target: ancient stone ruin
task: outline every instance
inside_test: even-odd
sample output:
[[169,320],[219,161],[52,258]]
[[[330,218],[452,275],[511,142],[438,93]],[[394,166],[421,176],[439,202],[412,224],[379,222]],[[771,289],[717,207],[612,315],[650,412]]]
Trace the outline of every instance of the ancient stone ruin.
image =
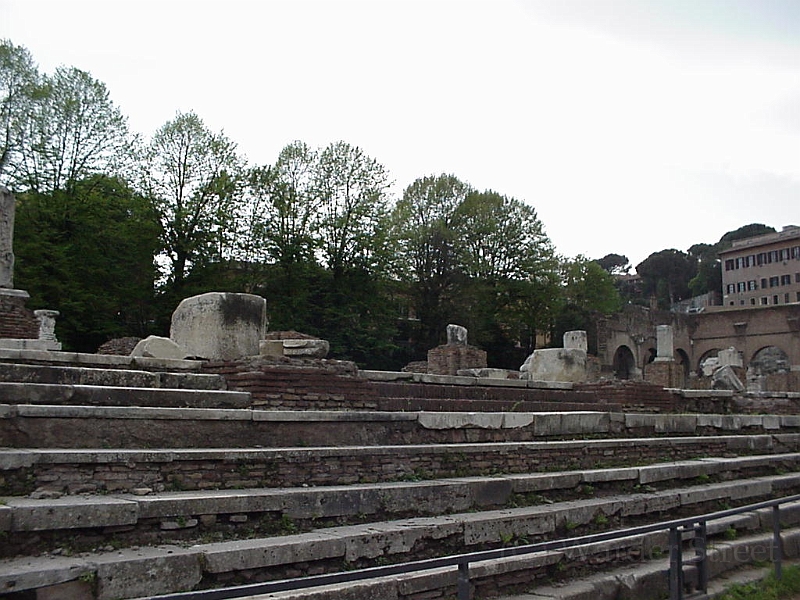
[[13,271],[14,265],[13,242],[13,238],[15,211],[15,198],[8,189],[0,186],[0,288],[13,288]]
[[259,354],[259,345],[267,329],[266,301],[262,297],[250,294],[210,292],[183,300],[173,313],[169,338],[185,350],[186,356],[212,360],[226,360]]
[[449,323],[447,327],[447,344],[439,346],[428,351],[427,360],[427,370],[429,374],[448,375],[456,375],[461,371],[469,369],[482,369],[487,367],[487,356],[485,351],[468,344],[468,332],[465,327]]
[[585,331],[570,331],[563,335],[563,348],[543,349],[535,350],[526,360],[520,368],[521,378],[536,381],[565,382],[580,383],[589,381],[596,378],[590,370],[587,336]]

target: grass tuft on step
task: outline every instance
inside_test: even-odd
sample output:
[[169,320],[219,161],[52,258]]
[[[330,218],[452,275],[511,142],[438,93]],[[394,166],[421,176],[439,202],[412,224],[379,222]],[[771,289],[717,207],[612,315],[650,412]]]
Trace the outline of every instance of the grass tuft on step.
[[800,566],[794,565],[783,565],[781,581],[776,579],[773,571],[764,580],[743,584],[734,585],[723,594],[717,600],[779,600],[792,598],[800,593]]

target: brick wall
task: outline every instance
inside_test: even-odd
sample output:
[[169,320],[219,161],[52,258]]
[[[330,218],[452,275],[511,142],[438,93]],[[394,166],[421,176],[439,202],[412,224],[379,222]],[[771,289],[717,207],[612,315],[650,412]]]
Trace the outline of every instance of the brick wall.
[[639,407],[667,412],[673,412],[681,410],[684,402],[681,396],[662,387],[648,382],[626,381],[604,381],[590,384],[577,384],[574,389],[586,392],[594,392],[598,397],[612,403],[634,408]]
[[374,389],[368,381],[357,377],[357,370],[352,363],[328,360],[310,361],[285,359],[249,358],[241,361],[209,362],[204,364],[205,371],[223,375],[230,390],[250,392],[253,400],[253,407],[281,410],[343,410],[350,409],[377,410],[377,399]]
[[[267,487],[294,487],[306,485],[338,485],[490,474],[542,472],[584,468],[621,466],[698,458],[697,454],[721,456],[730,450],[723,439],[710,437],[704,445],[664,443],[632,444],[627,440],[594,445],[579,444],[523,445],[502,453],[473,446],[442,453],[435,448],[425,452],[417,448],[392,447],[391,452],[373,452],[353,453],[351,449],[331,449],[324,454],[299,448],[289,453],[252,452],[246,457],[237,457],[230,453],[223,458],[177,459],[173,456],[163,462],[156,460],[130,460],[124,463],[107,463],[101,458],[96,462],[48,464],[44,463],[4,471],[0,476],[0,495],[25,495],[40,487],[63,490],[72,493],[97,492],[127,492],[139,487],[148,487],[157,491],[174,490],[229,489]],[[794,437],[781,447],[781,451],[797,451],[799,441]],[[755,454],[764,451],[756,448],[749,451]],[[739,449],[740,454],[748,454],[747,450]]]
[[458,371],[462,369],[486,368],[487,364],[487,356],[486,352],[475,347],[466,345],[450,344],[440,346],[428,351],[427,357],[428,367],[428,372],[432,374],[451,375],[457,375]]
[[39,326],[37,320],[32,311],[28,310],[25,306],[27,296],[20,296],[4,294],[0,290],[0,338],[33,339],[38,339]]
[[648,364],[645,368],[644,377],[647,382],[661,387],[670,388],[685,388],[683,367],[675,361],[656,361]]

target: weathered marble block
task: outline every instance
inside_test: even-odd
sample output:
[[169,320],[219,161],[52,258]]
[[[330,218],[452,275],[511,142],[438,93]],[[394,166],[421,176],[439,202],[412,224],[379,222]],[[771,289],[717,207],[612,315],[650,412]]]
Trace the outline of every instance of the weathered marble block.
[[186,356],[212,360],[230,360],[259,354],[259,343],[263,338],[267,328],[266,303],[264,298],[250,294],[215,292],[210,292],[182,300],[172,316],[170,338],[186,350]]

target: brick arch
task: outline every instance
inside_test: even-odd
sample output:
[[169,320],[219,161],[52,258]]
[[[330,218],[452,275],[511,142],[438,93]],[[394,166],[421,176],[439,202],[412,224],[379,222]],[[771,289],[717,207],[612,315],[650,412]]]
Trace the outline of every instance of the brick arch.
[[632,378],[636,369],[636,358],[633,352],[628,345],[623,344],[617,347],[614,354],[613,363],[613,370],[617,378],[626,380]]
[[697,361],[696,365],[696,372],[700,376],[702,373],[702,366],[705,360],[709,358],[716,357],[721,349],[714,347],[707,350],[701,354]]
[[779,372],[787,372],[791,370],[791,361],[788,353],[778,346],[774,345],[766,345],[754,352],[748,364],[748,369],[752,369],[755,373],[764,375]]
[[643,355],[642,359],[643,363],[642,366],[643,368],[654,361],[657,356],[657,349],[654,345],[645,349]]
[[676,348],[674,352],[676,362],[681,366],[683,373],[684,384],[688,380],[691,370],[691,360],[689,355],[686,351],[681,348]]

